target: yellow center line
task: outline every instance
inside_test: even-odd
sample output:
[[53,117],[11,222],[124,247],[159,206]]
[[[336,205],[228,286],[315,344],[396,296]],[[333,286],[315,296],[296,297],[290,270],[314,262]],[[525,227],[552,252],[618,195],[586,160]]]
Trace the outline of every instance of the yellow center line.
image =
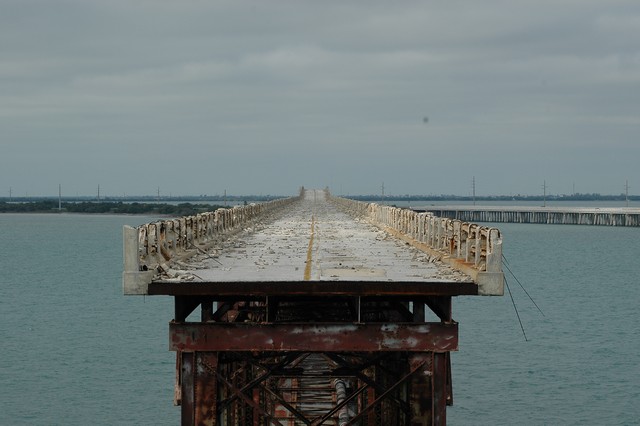
[[304,280],[309,281],[311,277],[312,257],[312,253],[315,229],[315,217],[316,216],[312,215],[311,224],[311,233],[308,247],[307,254],[306,264],[304,272]]

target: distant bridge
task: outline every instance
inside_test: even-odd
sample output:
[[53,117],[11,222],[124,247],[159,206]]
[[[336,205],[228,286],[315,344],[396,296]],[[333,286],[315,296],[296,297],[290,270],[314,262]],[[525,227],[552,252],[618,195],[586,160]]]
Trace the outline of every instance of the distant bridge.
[[169,348],[177,353],[175,403],[181,406],[182,425],[446,425],[446,406],[453,403],[450,351],[458,351],[458,324],[452,316],[452,297],[464,295],[502,295],[504,278],[501,267],[502,237],[497,229],[397,208],[333,197],[326,191],[301,189],[300,196],[124,228],[124,293],[135,295],[167,295],[175,298],[174,318],[169,325]]
[[634,227],[640,226],[640,208],[616,208],[604,207],[600,208],[552,207],[515,207],[493,206],[430,206],[426,210],[437,216],[464,221],[480,222],[522,223],[588,225]]

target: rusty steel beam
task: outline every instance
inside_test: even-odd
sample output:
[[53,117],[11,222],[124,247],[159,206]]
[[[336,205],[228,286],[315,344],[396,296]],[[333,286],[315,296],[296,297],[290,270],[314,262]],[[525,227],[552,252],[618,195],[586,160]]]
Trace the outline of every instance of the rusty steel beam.
[[432,354],[418,353],[420,354],[413,354],[409,359],[409,364],[411,371],[415,372],[420,370],[422,374],[415,374],[412,378],[410,382],[408,398],[411,414],[411,425],[430,425],[433,417],[433,392],[432,385],[433,379],[432,364]]
[[[220,426],[226,424],[252,424],[256,426],[302,424],[315,425],[334,424],[340,411],[345,415],[340,424],[351,424],[363,420],[367,425],[378,426],[393,424],[434,424],[435,414],[431,407],[434,398],[433,383],[438,380],[433,377],[443,372],[434,368],[434,353],[415,353],[408,358],[404,357],[396,358],[394,352],[387,352],[381,357],[373,353],[350,354],[351,361],[342,358],[335,353],[324,353],[326,363],[351,366],[342,372],[341,379],[350,378],[355,385],[341,401],[337,400],[337,394],[334,385],[327,388],[296,382],[287,387],[277,383],[279,379],[270,377],[272,372],[285,364],[299,365],[311,354],[289,353],[283,360],[281,352],[272,353],[272,359],[265,362],[259,354],[247,352],[194,352],[185,354],[182,367],[184,371],[182,386],[185,397],[183,404],[183,424]],[[292,392],[316,392],[311,401],[299,400],[293,397]],[[419,408],[409,406],[406,393],[401,387],[408,388],[415,399],[420,401]],[[370,367],[371,376],[362,381],[363,374],[358,371]],[[352,404],[355,411],[343,410],[348,404]],[[309,364],[304,369],[324,368]],[[332,383],[329,376],[324,376],[325,381]],[[317,404],[314,408],[302,405]]]
[[170,350],[188,352],[199,351],[282,351],[313,352],[376,352],[380,351],[437,352],[446,352],[458,349],[458,324],[432,323],[410,324],[313,324],[309,323],[295,324],[210,323],[181,323],[171,322],[170,327]]
[[432,381],[432,422],[431,424],[435,426],[446,425],[446,420],[447,390],[448,390],[447,383],[448,376],[447,369],[447,357],[445,353],[434,353],[433,356]]
[[218,387],[218,382],[216,378],[218,367],[218,355],[215,353],[206,353],[197,353],[196,360],[196,368],[194,382],[194,412],[195,424],[205,426],[218,426],[217,415]]
[[180,403],[181,407],[181,425],[184,426],[195,425],[195,404],[194,383],[196,372],[195,365],[195,353],[182,353],[180,358],[181,366],[180,364],[181,372],[180,376],[181,384],[181,399]]
[[[261,382],[265,381],[279,370],[285,367],[300,357],[300,354],[296,353],[289,353],[283,358],[271,365],[265,365],[260,363],[247,353],[237,353],[238,357],[243,360],[248,365],[252,365],[253,367],[264,371],[243,386],[240,390],[240,392],[245,392],[252,389]],[[233,395],[219,403],[220,407],[223,408],[233,402],[237,397],[237,395]]]
[[452,321],[452,302],[451,297],[428,297],[425,301],[428,307],[443,321],[448,322]]
[[453,395],[452,374],[451,359],[451,355],[448,351],[446,354],[446,366],[447,372],[446,383],[447,389],[446,406],[453,406]]
[[[370,378],[362,371],[372,365],[375,365],[383,359],[381,358],[377,359],[377,363],[372,363],[373,359],[361,364],[354,364],[341,357],[338,353],[327,353],[326,356],[344,368],[341,372],[343,375],[356,378],[367,386],[379,393],[383,393],[387,390],[383,385]],[[403,403],[399,399],[392,395],[388,395],[388,399],[397,405],[400,409],[408,414],[408,410],[405,408]]]
[[220,372],[216,371],[216,375],[219,382],[228,388],[232,393],[236,395],[247,405],[252,408],[255,413],[269,420],[270,424],[278,426],[284,426],[279,421],[275,419],[273,415],[265,410],[261,405],[252,398],[250,398],[239,390],[233,383],[225,378]]
[[335,296],[396,296],[408,298],[415,298],[423,296],[443,296],[478,295],[478,286],[472,282],[411,281],[306,281],[303,286],[299,281],[257,282],[246,281],[240,282],[191,282],[186,285],[182,283],[157,281],[149,284],[148,290],[150,295],[191,296],[213,296],[226,297],[235,296],[244,299],[254,297],[279,296],[312,296],[316,297]]
[[[355,416],[348,421],[345,425],[355,425],[362,418],[363,418],[372,410],[383,400],[389,396],[396,388],[404,383],[409,379],[426,364],[426,360],[423,361],[415,365],[411,365],[410,371],[402,377],[398,379],[398,381],[386,389],[386,391],[380,394],[371,402],[365,407]],[[422,424],[420,423],[411,423],[414,424]],[[429,423],[421,423],[426,425]]]

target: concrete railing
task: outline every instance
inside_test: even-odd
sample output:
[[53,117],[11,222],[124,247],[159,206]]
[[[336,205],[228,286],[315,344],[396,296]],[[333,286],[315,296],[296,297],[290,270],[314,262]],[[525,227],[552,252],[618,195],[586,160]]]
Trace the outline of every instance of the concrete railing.
[[433,256],[472,277],[479,287],[479,294],[488,295],[503,295],[504,277],[502,270],[502,237],[498,229],[436,216],[429,212],[419,213],[411,210],[330,196],[332,201],[350,214],[362,217]]
[[123,232],[124,248],[123,293],[132,295],[147,294],[147,286],[158,272],[159,267],[173,260],[183,260],[206,248],[230,233],[244,228],[253,220],[267,213],[286,206],[299,199],[301,197],[293,197],[226,209],[222,209],[190,216],[153,222],[134,227],[124,226]]

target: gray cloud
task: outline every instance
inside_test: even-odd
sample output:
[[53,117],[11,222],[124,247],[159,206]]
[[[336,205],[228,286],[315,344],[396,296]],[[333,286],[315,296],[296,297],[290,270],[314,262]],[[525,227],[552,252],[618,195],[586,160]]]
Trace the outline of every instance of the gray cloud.
[[165,193],[293,193],[299,185],[341,188],[344,193],[376,193],[383,180],[391,193],[468,193],[474,175],[481,193],[539,193],[543,179],[557,192],[589,192],[620,193],[627,178],[632,187],[640,185],[638,167],[640,56],[637,45],[640,5],[630,1],[450,2],[353,2],[109,1],[3,1],[0,5],[0,149],[0,191],[55,194],[59,182],[72,193],[91,194],[99,183],[106,193],[153,193],[159,185]]

